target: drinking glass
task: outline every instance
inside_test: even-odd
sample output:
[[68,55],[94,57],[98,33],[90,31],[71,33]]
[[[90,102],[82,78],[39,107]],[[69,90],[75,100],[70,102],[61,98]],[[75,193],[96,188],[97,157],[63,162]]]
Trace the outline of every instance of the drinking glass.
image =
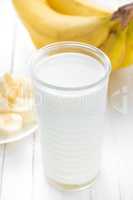
[[[48,182],[57,188],[65,190],[79,190],[91,186],[95,181],[100,171],[101,151],[106,114],[107,96],[107,92],[109,76],[111,69],[111,65],[109,59],[102,51],[95,47],[81,43],[75,42],[60,42],[51,44],[38,50],[31,60],[32,72],[32,76],[34,88],[38,118],[39,125],[41,132],[41,141],[42,155],[45,172]],[[100,63],[104,70],[104,74],[100,80],[98,78],[94,83],[83,85],[85,86],[69,87],[59,86],[39,79],[38,72],[42,67],[46,68],[46,59],[53,59],[53,55],[58,55],[62,53],[76,53],[88,56],[88,60],[91,57],[95,59]]]

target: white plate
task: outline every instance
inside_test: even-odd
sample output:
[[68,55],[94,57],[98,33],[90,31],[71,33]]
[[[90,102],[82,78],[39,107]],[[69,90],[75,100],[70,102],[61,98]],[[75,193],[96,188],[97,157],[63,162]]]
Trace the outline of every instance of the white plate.
[[37,127],[37,123],[33,122],[35,123],[32,123],[28,125],[27,125],[19,131],[14,134],[6,135],[0,135],[0,144],[12,143],[13,142],[23,139],[23,138],[28,136],[36,131],[38,126]]

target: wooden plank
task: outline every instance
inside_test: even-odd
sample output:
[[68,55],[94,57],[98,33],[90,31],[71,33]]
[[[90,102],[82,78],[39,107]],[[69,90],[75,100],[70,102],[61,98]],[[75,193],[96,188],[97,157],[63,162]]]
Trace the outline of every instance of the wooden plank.
[[[132,95],[132,88],[131,86],[133,82],[132,76],[133,72],[133,67],[130,67],[117,72],[111,78],[112,85],[110,93],[113,94],[117,94],[114,99],[112,96],[111,101],[111,118],[110,120],[112,129],[115,155],[116,159],[116,166],[117,166],[115,170],[117,174],[118,178],[119,187],[120,193],[122,200],[129,199],[133,199],[133,189],[132,191],[133,181],[132,177],[133,171],[132,172],[133,166],[133,162],[132,158],[133,150],[133,145],[132,140],[133,142],[132,125],[132,118],[133,114],[132,103],[133,96]],[[113,78],[120,82],[116,84],[113,84]]]
[[102,168],[100,176],[96,184],[92,189],[92,200],[107,200],[105,199],[112,200],[116,200],[120,199],[119,187],[118,180],[118,176],[117,172],[118,168],[116,160],[117,160],[117,156],[116,158],[117,152],[113,149],[115,149],[115,142],[114,144],[111,128],[109,125],[106,128],[106,133],[103,145],[103,153],[102,164]]
[[132,125],[132,119],[129,118],[129,116],[119,116],[121,117],[117,118],[113,126],[114,139],[115,147],[114,149],[116,153],[117,158],[116,161],[117,168],[116,170],[118,177],[119,180],[118,180],[120,188],[120,192],[123,200],[132,200],[133,198],[133,189],[132,191],[133,181],[132,177],[133,173],[133,161],[132,157],[133,153],[133,145],[132,140],[133,142]]
[[45,197],[43,196],[47,197],[46,199],[48,199],[48,196],[47,193],[49,193],[44,191],[47,191],[47,185],[45,185],[43,171],[42,164],[41,153],[39,137],[39,132],[35,135],[34,136],[34,156],[32,165],[33,167],[33,200],[37,200],[38,199],[42,200]]
[[[6,199],[4,200],[12,199],[16,200],[21,199],[19,200],[23,199],[27,200],[32,199],[32,173],[33,165],[32,167],[33,147],[33,135],[29,136],[29,137],[17,142],[11,144],[7,144],[5,150],[5,156],[3,168],[3,179],[2,194],[1,199]],[[13,28],[15,28],[13,32],[14,36],[12,35],[12,39],[11,38],[7,39],[9,40],[13,41],[15,46],[14,45],[11,49],[10,54],[12,57],[10,60],[12,64],[13,73],[22,74],[28,74],[28,69],[26,72],[26,67],[23,67],[23,66],[25,62],[25,58],[28,57],[28,47],[30,47],[30,40],[24,35],[28,35],[27,34],[25,30],[22,26],[17,18],[13,8],[10,4],[10,9],[8,8],[9,17],[11,12],[13,12],[14,18],[14,24]],[[8,1],[7,5],[10,2]]]
[[19,200],[17,199],[24,200],[23,199],[27,200],[31,199],[32,191],[31,192],[32,178],[32,150],[31,137],[27,138],[26,138],[22,141],[20,141],[16,143],[8,144],[6,148],[5,157],[4,171],[3,180],[3,184],[2,199],[6,199],[6,200],[10,199]]
[[0,145],[0,199],[2,199],[3,184],[3,177],[4,171],[5,159],[5,155],[6,145]]
[[[9,71],[10,71],[11,63],[11,56],[12,46],[12,42],[14,31],[14,14],[11,10],[11,2],[7,1],[9,0],[3,0],[5,1],[1,1],[0,6],[0,28],[1,26],[0,35],[0,73],[1,75],[6,72]],[[0,145],[0,200],[2,196],[3,182],[3,174],[4,170],[5,158],[6,145]],[[9,14],[9,10],[11,11]]]

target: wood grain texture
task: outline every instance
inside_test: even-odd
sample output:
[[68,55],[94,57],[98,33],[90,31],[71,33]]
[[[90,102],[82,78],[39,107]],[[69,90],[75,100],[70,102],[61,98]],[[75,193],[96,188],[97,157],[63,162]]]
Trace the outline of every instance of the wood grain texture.
[[[33,150],[33,136],[31,136],[26,138],[21,141],[15,143],[4,145],[2,146],[1,155],[1,177],[0,181],[1,185],[1,199],[5,199],[7,200],[12,199],[16,200],[23,199],[27,200],[32,199],[32,172],[33,168],[32,164]],[[7,67],[1,70],[2,72],[11,71],[15,74],[21,74],[28,73],[23,66],[25,62],[25,58],[21,55],[27,55],[28,49],[26,46],[26,51],[24,50],[23,45],[27,44],[27,40],[31,45],[30,40],[25,39],[25,35],[26,31],[22,32],[23,26],[21,31],[19,28],[20,21],[16,17],[16,15],[12,6],[11,1],[3,1],[3,13],[7,12],[7,15],[2,15],[3,24],[2,25],[3,38],[0,37],[3,43],[0,47],[5,48],[0,50],[4,55],[2,64]],[[21,38],[17,37],[22,34]],[[5,30],[4,28],[5,25]]]
[[5,159],[4,169],[3,182],[2,199],[16,199],[14,200],[21,199],[27,199],[25,200],[31,199],[32,192],[31,188],[32,184],[32,160],[32,149],[31,142],[32,138],[30,137],[28,138],[27,138],[22,141],[16,143],[10,144],[7,145]]
[[[1,26],[0,33],[0,73],[1,75],[6,72],[10,71],[11,61],[12,44],[12,40],[14,33],[14,14],[11,10],[11,2],[10,2],[7,0],[3,1],[1,1],[0,10],[0,28]],[[3,193],[3,190],[4,174],[5,161],[6,149],[6,145],[0,145],[0,200],[4,198],[2,197]],[[10,9],[10,13],[9,15],[9,11]]]

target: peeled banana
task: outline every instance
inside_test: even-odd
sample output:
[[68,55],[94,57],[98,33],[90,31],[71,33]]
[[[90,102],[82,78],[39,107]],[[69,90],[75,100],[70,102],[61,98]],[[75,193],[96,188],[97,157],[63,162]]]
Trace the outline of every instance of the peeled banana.
[[[39,48],[43,46],[53,42],[64,41],[76,41],[88,43],[100,48],[107,53],[111,60],[112,61],[113,69],[116,69],[122,66],[132,62],[132,54],[130,54],[130,58],[126,54],[128,48],[131,52],[131,45],[127,45],[126,42],[128,38],[132,38],[130,31],[126,31],[133,17],[133,4],[126,5],[120,8],[114,12],[109,11],[96,7],[92,6],[92,4],[88,3],[88,0],[13,0],[14,5],[16,9],[24,24],[29,32],[34,44]],[[126,63],[123,62],[125,57]]]
[[28,125],[32,123],[36,122],[35,111],[34,107],[35,107],[33,95],[31,82],[30,80],[26,78],[18,77],[17,78],[8,73],[4,74],[0,79],[0,135],[5,134],[11,134],[20,130],[28,124]]

